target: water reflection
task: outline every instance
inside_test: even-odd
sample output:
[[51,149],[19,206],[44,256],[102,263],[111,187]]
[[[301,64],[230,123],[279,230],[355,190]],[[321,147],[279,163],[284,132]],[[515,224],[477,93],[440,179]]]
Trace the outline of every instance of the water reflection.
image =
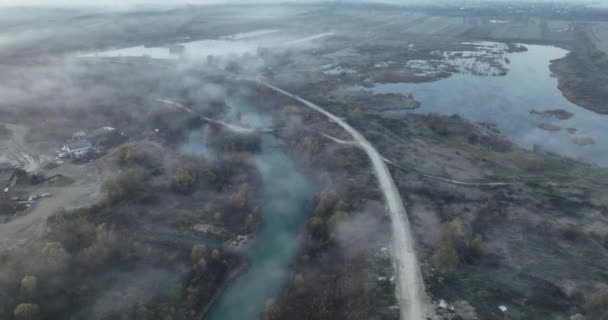
[[[567,51],[556,47],[536,45],[526,45],[528,52],[514,53],[506,55],[511,62],[506,76],[494,76],[486,77],[462,74],[455,74],[449,78],[434,82],[414,84],[406,83],[395,83],[377,84],[371,89],[376,93],[389,93],[393,92],[410,93],[423,104],[420,109],[406,112],[447,114],[458,114],[470,120],[493,122],[502,133],[521,146],[528,148],[538,145],[547,150],[568,156],[589,160],[603,166],[608,166],[608,142],[602,138],[608,135],[607,117],[577,106],[564,98],[557,86],[557,79],[552,77],[549,67],[550,61],[565,56]],[[562,120],[529,113],[533,109],[541,110],[562,109],[575,114],[570,119]],[[562,128],[557,131],[546,131],[537,126],[543,122]],[[582,138],[592,138],[596,144],[582,146],[573,142]],[[566,128],[575,128],[576,132],[572,133]]]

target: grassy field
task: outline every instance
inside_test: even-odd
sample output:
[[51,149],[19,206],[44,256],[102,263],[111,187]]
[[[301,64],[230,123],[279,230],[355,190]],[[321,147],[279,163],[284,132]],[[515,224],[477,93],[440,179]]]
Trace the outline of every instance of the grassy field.
[[589,29],[590,37],[598,49],[604,52],[604,53],[608,53],[608,22],[597,22],[592,25]]

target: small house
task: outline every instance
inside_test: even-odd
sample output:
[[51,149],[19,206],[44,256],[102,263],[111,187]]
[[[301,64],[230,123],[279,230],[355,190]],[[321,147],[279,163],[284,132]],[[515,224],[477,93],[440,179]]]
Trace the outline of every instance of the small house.
[[63,149],[71,158],[76,159],[81,159],[87,157],[93,150],[93,146],[90,141],[86,140],[79,140],[81,141],[76,141],[68,143],[64,145]]

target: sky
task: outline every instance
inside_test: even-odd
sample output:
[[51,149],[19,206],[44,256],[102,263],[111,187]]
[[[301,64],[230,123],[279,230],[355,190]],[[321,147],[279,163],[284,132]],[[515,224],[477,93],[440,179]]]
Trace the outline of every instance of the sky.
[[[117,7],[127,7],[137,5],[147,5],[145,4],[162,5],[197,4],[222,3],[236,3],[259,2],[313,2],[317,0],[264,0],[260,1],[252,0],[0,0],[0,7],[29,6],[94,6]],[[557,2],[571,2],[575,3],[588,2],[608,4],[608,0],[510,0],[516,2],[530,1]],[[404,3],[409,2],[435,2],[432,0],[403,0]],[[377,0],[372,0],[369,2],[380,2]],[[399,0],[394,0],[390,2],[399,2]],[[497,0],[484,0],[487,1],[499,1]]]

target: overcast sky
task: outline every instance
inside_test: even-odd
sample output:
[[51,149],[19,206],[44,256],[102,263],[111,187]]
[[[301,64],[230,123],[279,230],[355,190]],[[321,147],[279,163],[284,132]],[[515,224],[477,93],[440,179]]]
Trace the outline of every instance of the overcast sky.
[[[317,2],[320,0],[0,0],[0,7],[27,6],[84,6],[127,7],[137,5],[143,5],[147,4],[160,5],[167,5],[169,6],[183,4],[198,4],[221,3],[236,3],[275,2]],[[591,2],[596,3],[608,4],[608,0],[510,0],[516,2],[528,1],[559,2],[575,2],[579,3],[583,2],[587,3]],[[420,2],[434,2],[434,0],[370,0],[370,2],[386,2],[397,3],[401,2],[405,3]],[[503,0],[484,0],[487,1],[505,1]],[[358,2],[364,2],[367,0],[355,0]]]

